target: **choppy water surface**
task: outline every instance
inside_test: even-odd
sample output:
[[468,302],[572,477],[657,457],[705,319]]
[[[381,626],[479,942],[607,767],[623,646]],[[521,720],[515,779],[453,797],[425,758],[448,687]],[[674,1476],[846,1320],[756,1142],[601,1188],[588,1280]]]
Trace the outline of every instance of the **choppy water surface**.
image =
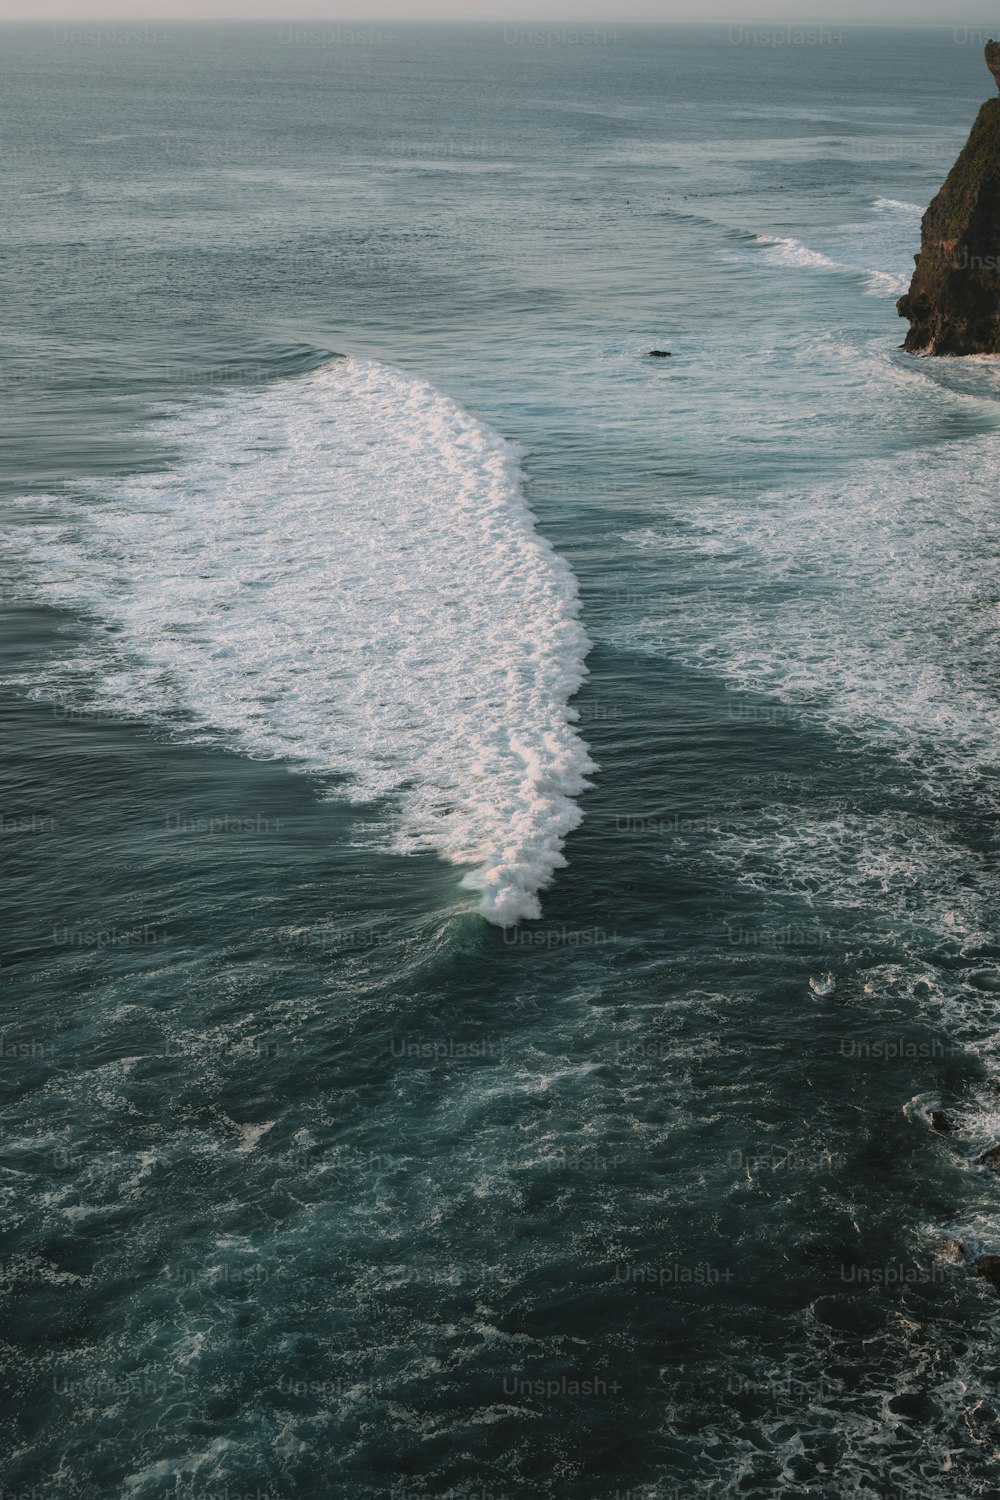
[[965,31],[853,31],[779,49],[746,30],[600,30],[587,43],[504,29],[310,28],[8,32],[4,54],[6,404],[2,832],[13,895],[3,957],[4,1154],[8,1492],[66,1496],[780,1496],[989,1497],[999,1488],[996,1293],[968,1267],[1000,1246],[1000,1188],[975,1157],[997,1141],[998,391],[994,362],[905,359],[893,305],[912,264],[920,217],[989,91],[979,40]]

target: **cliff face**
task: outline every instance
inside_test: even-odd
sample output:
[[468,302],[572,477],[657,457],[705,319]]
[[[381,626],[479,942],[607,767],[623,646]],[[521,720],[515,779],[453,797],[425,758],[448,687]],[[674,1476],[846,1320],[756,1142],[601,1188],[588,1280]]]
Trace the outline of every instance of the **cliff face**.
[[[1000,352],[1000,97],[983,104],[966,145],[922,221],[921,249],[908,293],[897,302],[897,311],[911,323],[903,348],[940,356]],[[990,41],[986,48],[986,62],[1000,89],[1000,44]]]

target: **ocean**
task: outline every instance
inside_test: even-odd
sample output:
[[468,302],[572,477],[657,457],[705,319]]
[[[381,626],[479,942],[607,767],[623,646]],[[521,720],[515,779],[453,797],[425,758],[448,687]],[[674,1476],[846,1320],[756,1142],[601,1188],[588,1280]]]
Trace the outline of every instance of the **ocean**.
[[921,219],[992,85],[973,29],[315,25],[6,27],[3,50],[3,754],[0,824],[9,888],[2,952],[4,1500],[503,1497],[968,1500],[1000,1494],[1000,1301],[973,1263],[1000,1250],[1000,1184],[976,1157],[1000,1141],[998,850],[1000,707],[1000,372],[995,361],[905,357],[893,301],[906,288]]

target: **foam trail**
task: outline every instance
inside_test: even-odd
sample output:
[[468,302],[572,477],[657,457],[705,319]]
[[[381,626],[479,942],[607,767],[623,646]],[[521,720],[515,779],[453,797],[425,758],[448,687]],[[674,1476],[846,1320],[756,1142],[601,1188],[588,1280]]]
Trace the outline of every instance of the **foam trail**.
[[912,273],[912,254],[914,245],[919,245],[919,226],[922,210],[918,205],[894,199],[878,198],[871,205],[872,213],[861,223],[844,225],[828,232],[828,254],[811,248],[794,238],[760,235],[756,239],[768,263],[775,266],[825,269],[863,273],[866,277],[866,291],[872,295],[896,298],[908,289]]
[[769,263],[776,265],[787,265],[801,267],[817,267],[843,269],[838,263],[826,255],[810,248],[794,238],[762,235],[757,235],[756,242],[765,248],[765,255]]
[[[628,643],[664,642],[678,659],[713,670],[736,691],[758,693],[881,747],[921,770],[926,786],[976,799],[983,811],[998,812],[997,749],[1000,739],[1000,617],[997,588],[1000,539],[996,501],[1000,433],[983,433],[973,442],[949,442],[888,458],[866,459],[810,489],[771,490],[753,498],[720,492],[665,522],[625,536],[639,548],[660,550],[700,592],[694,621],[686,599],[663,590],[656,613],[626,629]],[[875,393],[883,392],[893,367],[880,359],[871,365]]]
[[889,198],[880,197],[874,200],[873,206],[876,211],[887,212],[892,211],[919,218],[925,210],[919,205],[906,201]]
[[567,704],[586,674],[587,638],[578,617],[577,588],[571,569],[535,531],[515,448],[432,386],[377,363],[347,358],[263,390],[228,395],[209,407],[170,413],[165,436],[184,456],[173,472],[88,484],[75,500],[48,500],[48,516],[22,530],[24,567],[35,595],[116,625],[87,663],[86,686],[103,704],[131,714],[188,713],[200,737],[224,736],[245,753],[349,777],[351,800],[393,799],[399,809],[394,847],[431,850],[469,869],[462,884],[480,891],[482,915],[501,926],[541,915],[538,894],[562,864],[564,836],[582,819],[575,801],[594,768]]

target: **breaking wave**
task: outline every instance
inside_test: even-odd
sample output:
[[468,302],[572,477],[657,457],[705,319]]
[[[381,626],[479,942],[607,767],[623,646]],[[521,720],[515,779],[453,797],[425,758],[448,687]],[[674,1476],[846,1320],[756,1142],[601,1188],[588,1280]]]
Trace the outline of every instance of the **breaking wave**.
[[587,650],[573,571],[534,529],[515,448],[430,384],[375,362],[340,358],[303,377],[226,395],[208,405],[169,411],[159,430],[180,458],[171,472],[91,482],[71,496],[21,502],[40,511],[19,529],[21,568],[29,594],[115,627],[32,690],[47,697],[81,686],[92,701],[134,716],[184,715],[195,738],[223,739],[245,753],[348,779],[352,801],[389,800],[396,849],[433,851],[468,870],[462,884],[481,892],[481,913],[500,926],[541,915],[537,894],[565,862],[562,842],[582,818],[575,801],[593,767],[569,702],[584,678]]

